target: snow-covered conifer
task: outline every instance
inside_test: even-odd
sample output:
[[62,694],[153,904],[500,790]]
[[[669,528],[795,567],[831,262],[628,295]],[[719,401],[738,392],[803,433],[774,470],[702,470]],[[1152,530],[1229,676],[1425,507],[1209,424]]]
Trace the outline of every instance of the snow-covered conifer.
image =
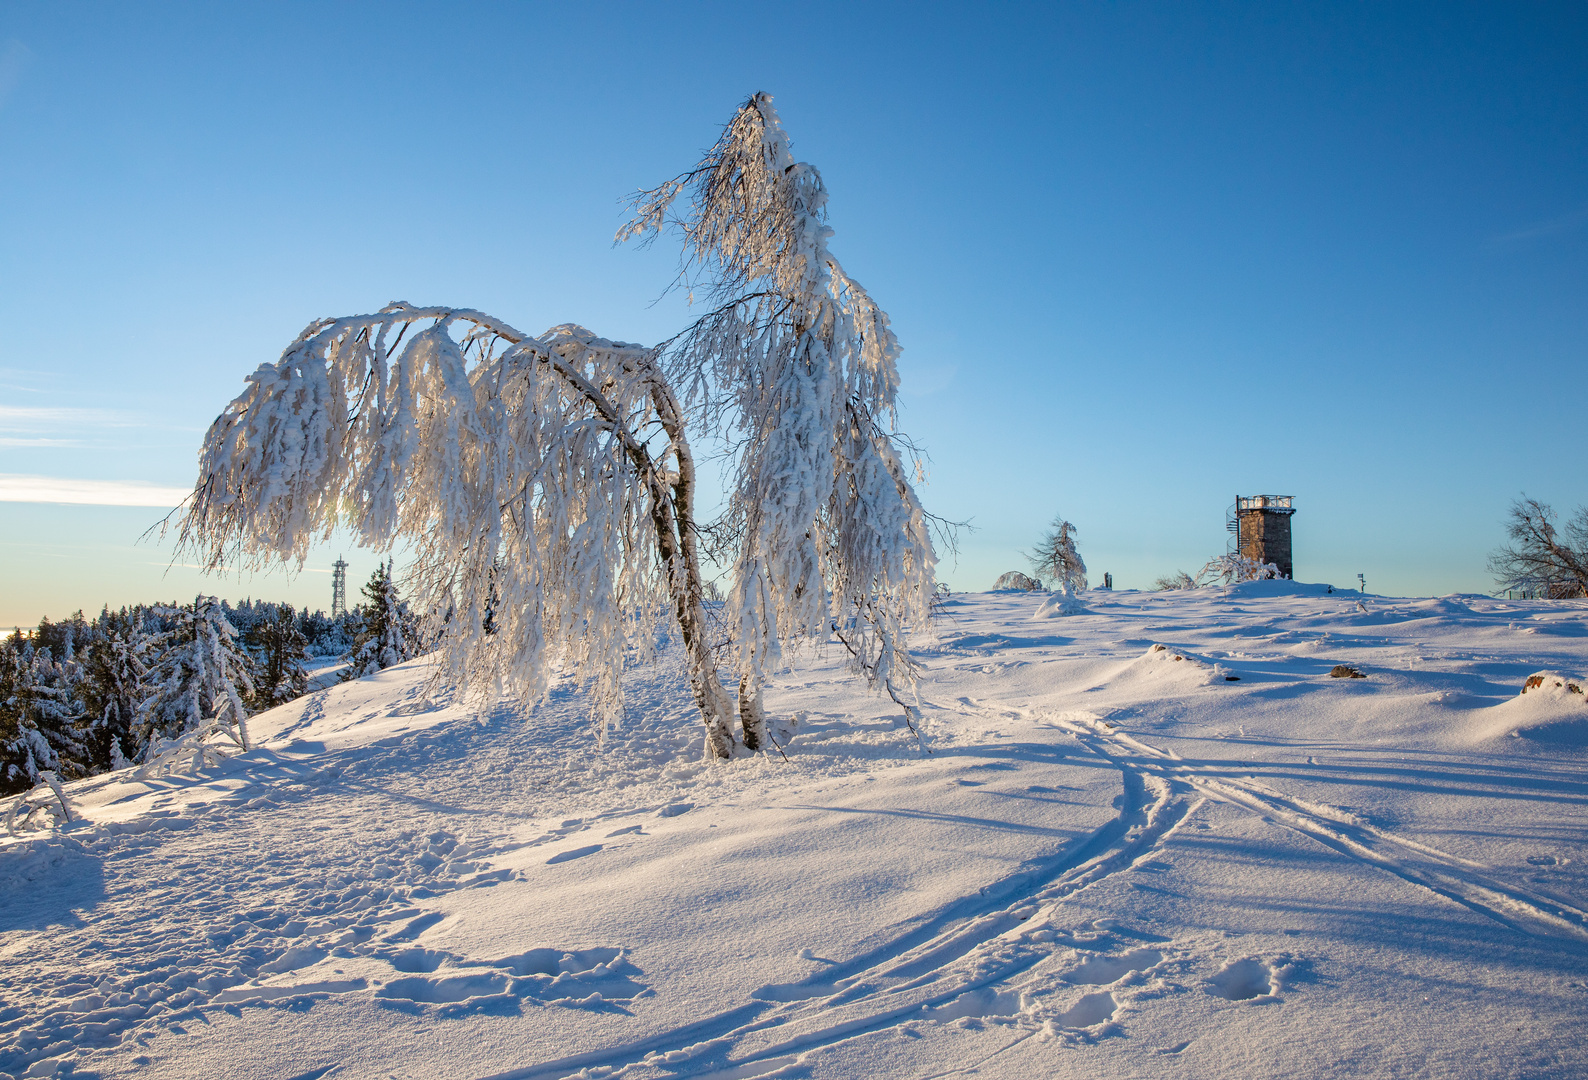
[[83,775],[88,771],[84,721],[86,712],[77,692],[76,664],[53,659],[50,648],[35,649],[30,641],[6,649],[0,659],[0,790],[11,793],[38,784],[44,771]]
[[218,599],[200,596],[189,606],[155,609],[169,627],[150,644],[155,658],[148,671],[153,690],[141,704],[134,736],[138,742],[137,759],[146,765],[163,756],[197,751],[215,735],[223,735],[243,751],[253,749],[246,723],[245,697],[253,692],[252,662]]
[[[416,624],[392,577],[392,563],[379,564],[362,591],[368,602],[361,607],[362,627],[355,644],[343,679],[354,679],[364,677],[407,660],[417,654],[418,641]],[[491,633],[491,613],[488,606],[482,632]]]
[[125,609],[113,614],[106,608],[96,622],[96,633],[83,662],[83,696],[89,716],[89,748],[95,769],[118,768],[126,763],[126,754],[135,746],[134,729],[140,707],[152,689],[149,683],[148,652],[150,640],[141,609]]
[[307,691],[307,676],[303,663],[307,655],[307,640],[300,629],[297,615],[290,604],[268,605],[264,616],[256,620],[247,639],[255,654],[254,691],[248,703],[258,711],[293,700]]

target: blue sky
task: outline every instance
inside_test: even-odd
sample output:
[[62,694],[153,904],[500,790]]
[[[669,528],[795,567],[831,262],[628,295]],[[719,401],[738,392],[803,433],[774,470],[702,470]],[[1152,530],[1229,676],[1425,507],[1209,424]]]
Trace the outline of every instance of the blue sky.
[[[1223,511],[1237,493],[1295,494],[1296,575],[1406,595],[1482,590],[1508,501],[1524,490],[1565,510],[1588,501],[1581,404],[1588,319],[1588,15],[1581,5],[810,5],[748,9],[741,5],[10,5],[0,20],[0,474],[78,481],[76,498],[139,500],[129,485],[191,486],[201,432],[258,363],[271,361],[311,318],[371,310],[392,299],[481,307],[532,333],[567,320],[628,341],[666,338],[686,317],[680,297],[658,299],[676,252],[612,247],[623,195],[687,168],[750,91],[773,92],[799,157],[820,167],[830,189],[835,251],[891,314],[903,345],[904,427],[932,452],[928,507],[976,526],[941,575],[955,588],[986,588],[1060,511],[1074,521],[1093,577],[1136,588],[1223,550]],[[201,590],[327,604],[330,561],[343,549],[361,581],[379,556],[333,542],[314,573],[214,580],[170,563],[170,547],[137,539],[163,512],[152,507],[0,501],[0,625]],[[0,480],[8,498],[38,498],[41,481]]]

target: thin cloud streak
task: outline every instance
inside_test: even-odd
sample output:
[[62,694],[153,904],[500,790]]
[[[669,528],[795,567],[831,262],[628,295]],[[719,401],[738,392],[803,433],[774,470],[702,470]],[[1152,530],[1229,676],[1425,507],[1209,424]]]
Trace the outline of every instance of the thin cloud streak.
[[87,424],[105,426],[125,427],[139,425],[142,421],[133,415],[119,410],[71,407],[0,405],[0,429],[13,430],[65,425]]
[[1513,232],[1502,234],[1494,238],[1493,242],[1499,244],[1512,243],[1557,235],[1570,232],[1588,223],[1588,206],[1572,213],[1533,225]]
[[0,474],[0,502],[44,503],[111,506],[133,506],[171,508],[178,506],[191,492],[187,489],[157,485],[138,481],[85,480],[18,474]]

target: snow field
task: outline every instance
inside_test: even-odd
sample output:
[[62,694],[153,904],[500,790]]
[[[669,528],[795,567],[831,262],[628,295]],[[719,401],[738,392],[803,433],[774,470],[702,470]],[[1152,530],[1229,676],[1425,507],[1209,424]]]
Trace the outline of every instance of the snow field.
[[[313,695],[251,720],[260,749],[193,777],[92,779],[68,788],[80,825],[28,833],[0,847],[0,1069],[15,1075],[310,1077],[698,1077],[1157,1076],[1568,1076],[1588,1071],[1580,1020],[1588,1006],[1585,700],[1565,687],[1588,669],[1588,606],[1464,597],[1392,602],[1279,581],[1171,594],[1085,593],[1080,614],[1036,618],[1040,595],[954,596],[931,636],[917,640],[928,755],[892,706],[845,679],[836,655],[802,661],[767,693],[771,713],[804,717],[782,757],[707,765],[684,683],[668,661],[630,673],[626,719],[596,754],[584,701],[563,688],[527,720],[506,705],[483,713],[426,693],[423,660]],[[1368,677],[1330,678],[1342,662]]]

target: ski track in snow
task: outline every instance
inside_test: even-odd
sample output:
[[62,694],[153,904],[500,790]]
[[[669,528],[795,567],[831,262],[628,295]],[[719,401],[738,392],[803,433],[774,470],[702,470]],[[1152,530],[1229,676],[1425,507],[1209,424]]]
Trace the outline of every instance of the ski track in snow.
[[1187,766],[1174,754],[1127,735],[1100,718],[1070,714],[1047,721],[1070,732],[1129,773],[1158,778],[1174,787],[1195,789],[1211,799],[1243,807],[1344,855],[1393,874],[1465,906],[1504,925],[1523,932],[1588,942],[1588,913],[1564,900],[1495,879],[1483,865],[1377,828],[1344,809],[1293,798],[1256,781],[1216,775],[1211,767]]
[[1157,777],[1122,768],[1124,791],[1119,816],[1060,854],[1044,869],[988,888],[951,906],[923,927],[827,971],[817,980],[760,988],[753,1003],[639,1043],[494,1074],[489,1080],[549,1080],[566,1077],[685,1076],[711,1080],[788,1075],[804,1052],[907,1021],[945,1022],[970,1017],[1021,1017],[1036,1032],[1082,1039],[1102,1034],[1114,1016],[1120,991],[1092,991],[1064,1011],[1035,1004],[1035,993],[1063,983],[1104,986],[1135,980],[1161,966],[1166,949],[1133,947],[1158,938],[1107,925],[1056,931],[1048,918],[1059,914],[1053,906],[1073,893],[1146,860],[1201,802]]
[[[589,730],[566,723],[524,728],[511,706],[475,716],[407,690],[397,700],[311,694],[262,751],[214,771],[117,788],[114,776],[73,784],[73,797],[96,808],[79,828],[35,833],[0,850],[0,1074],[54,1075],[58,1063],[92,1066],[97,1051],[135,1051],[170,1032],[208,1025],[216,1010],[311,1009],[328,998],[364,998],[387,1010],[435,1020],[514,1013],[526,1007],[628,1015],[656,997],[643,956],[615,943],[471,953],[435,945],[444,899],[516,881],[523,873],[493,864],[532,848],[534,865],[579,867],[648,836],[653,823],[696,820],[698,808],[788,777],[769,761],[728,771],[692,760],[698,740],[665,664],[639,673],[636,713],[611,738],[620,755],[588,756]],[[992,1023],[1008,1035],[991,1053],[921,1078],[963,1075],[1034,1039],[1082,1047],[1121,1033],[1127,1015],[1192,988],[1232,1003],[1280,1003],[1301,959],[1288,953],[1224,956],[1205,939],[1149,931],[1127,919],[1077,917],[1064,901],[1130,871],[1153,873],[1166,846],[1204,808],[1226,805],[1527,936],[1579,951],[1588,938],[1588,910],[1557,887],[1421,841],[1356,810],[1293,794],[1258,778],[1247,760],[1183,757],[1163,738],[1126,727],[1148,701],[1155,732],[1202,686],[1264,679],[1318,653],[1387,648],[1372,630],[1426,618],[1477,618],[1470,605],[1447,598],[1348,616],[1352,634],[1316,630],[1321,621],[1228,609],[1199,630],[1202,653],[1147,645],[1183,626],[1138,624],[1093,655],[1095,691],[1127,693],[1132,705],[1086,709],[1024,701],[1018,689],[948,700],[972,678],[997,688],[1064,654],[1065,641],[1014,622],[987,634],[979,624],[921,652],[937,659],[938,700],[922,702],[944,745],[975,751],[978,731],[1020,724],[1054,732],[1119,777],[1117,815],[1007,876],[904,922],[806,979],[762,986],[728,1009],[601,1049],[475,1072],[499,1080],[693,1077],[714,1080],[809,1076],[813,1054],[883,1031]],[[855,716],[853,706],[811,714],[792,748],[815,783],[920,761],[900,718]],[[1354,767],[1349,755],[1380,752],[1329,738],[1294,742],[1296,760],[1264,761],[1268,771],[1318,782],[1378,783],[1379,759]],[[1516,662],[1499,653],[1395,643],[1401,667],[1437,687],[1435,701],[1473,693],[1471,676],[1441,674],[1440,665],[1491,666],[1507,679]],[[1582,620],[1547,618],[1505,632],[1551,635],[1577,647]],[[1523,872],[1556,872],[1571,859],[1530,854]],[[546,706],[578,715],[578,695],[567,689]],[[832,671],[794,688],[820,695]],[[1228,752],[1239,753],[1241,736],[1214,734]],[[1173,1058],[1192,1044],[1184,1041],[1152,1051]],[[1377,686],[1399,677],[1376,668]]]

